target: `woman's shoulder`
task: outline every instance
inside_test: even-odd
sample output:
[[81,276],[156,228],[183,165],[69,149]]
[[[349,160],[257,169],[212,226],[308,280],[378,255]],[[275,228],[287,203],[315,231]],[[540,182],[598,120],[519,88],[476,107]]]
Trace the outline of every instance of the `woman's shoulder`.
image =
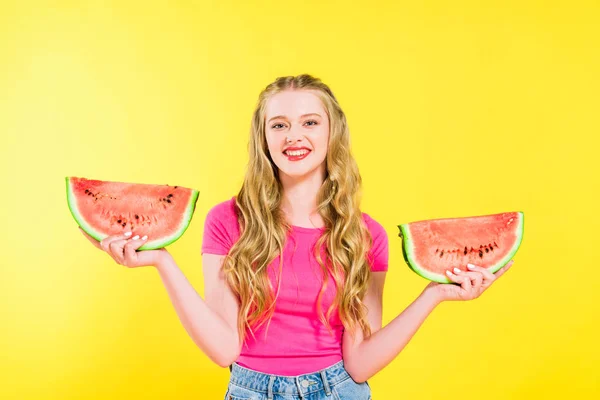
[[368,214],[363,212],[362,215],[365,223],[372,237],[372,246],[369,251],[368,256],[369,262],[371,266],[371,270],[375,272],[384,272],[388,270],[389,252],[389,243],[386,231],[385,230],[381,223],[380,223]]
[[364,212],[362,212],[363,221],[364,221],[371,234],[375,234],[379,235],[381,234],[385,234],[385,229],[381,223],[380,223],[369,214]]
[[207,214],[204,225],[204,231],[202,245],[202,254],[206,253],[217,254],[227,254],[239,236],[239,227],[237,219],[235,196],[233,198],[220,202],[213,206]]
[[237,205],[235,196],[234,196],[226,200],[220,202],[216,204],[208,211],[207,218],[213,218],[221,220],[226,220],[237,219]]

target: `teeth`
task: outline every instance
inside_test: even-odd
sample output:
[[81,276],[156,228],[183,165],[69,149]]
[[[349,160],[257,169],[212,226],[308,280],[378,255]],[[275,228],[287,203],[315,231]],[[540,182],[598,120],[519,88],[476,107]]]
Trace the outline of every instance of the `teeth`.
[[305,154],[308,153],[308,150],[301,150],[299,151],[286,151],[286,155],[287,154],[291,156],[300,156]]

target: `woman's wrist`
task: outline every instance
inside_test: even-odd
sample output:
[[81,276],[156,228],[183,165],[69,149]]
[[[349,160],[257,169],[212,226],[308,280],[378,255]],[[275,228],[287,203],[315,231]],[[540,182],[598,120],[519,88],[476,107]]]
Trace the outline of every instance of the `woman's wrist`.
[[165,252],[161,252],[157,259],[156,263],[153,266],[158,270],[163,270],[174,264],[174,260],[171,255],[168,251],[163,251]]
[[435,287],[426,287],[421,294],[422,297],[426,299],[430,302],[435,306],[439,305],[441,303],[445,300],[439,291]]

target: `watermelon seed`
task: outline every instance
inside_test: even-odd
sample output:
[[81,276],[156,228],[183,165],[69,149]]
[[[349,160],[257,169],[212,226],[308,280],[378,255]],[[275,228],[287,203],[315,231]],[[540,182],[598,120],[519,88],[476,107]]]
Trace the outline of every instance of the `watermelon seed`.
[[125,227],[126,225],[125,221],[123,224],[122,222],[122,227]]
[[495,241],[494,244],[497,248],[499,247],[496,243]]
[[120,218],[119,220],[116,221],[120,224],[122,221]]
[[171,200],[167,199],[166,201],[169,203],[171,203]]
[[170,198],[173,197],[173,194],[170,194],[166,197]]
[[489,250],[486,246],[485,251],[487,254],[489,251]]
[[177,187],[179,186],[174,186],[175,189],[179,188]]
[[138,219],[139,219],[139,217],[136,213],[135,218]]
[[440,258],[442,258],[444,253],[443,249],[440,254]]
[[464,251],[464,255],[467,255],[467,248],[465,245]]
[[484,257],[483,256],[483,253],[480,249],[479,254],[480,258]]
[[439,251],[439,249],[436,249],[435,253],[437,254]]

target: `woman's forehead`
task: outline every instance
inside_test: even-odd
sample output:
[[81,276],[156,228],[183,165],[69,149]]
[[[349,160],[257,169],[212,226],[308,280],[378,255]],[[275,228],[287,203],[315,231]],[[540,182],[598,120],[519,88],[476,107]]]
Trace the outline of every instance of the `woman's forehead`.
[[304,90],[286,90],[270,97],[267,102],[266,107],[266,118],[269,119],[278,116],[293,118],[297,118],[306,114],[316,113],[325,116],[325,109],[319,97],[314,91]]

